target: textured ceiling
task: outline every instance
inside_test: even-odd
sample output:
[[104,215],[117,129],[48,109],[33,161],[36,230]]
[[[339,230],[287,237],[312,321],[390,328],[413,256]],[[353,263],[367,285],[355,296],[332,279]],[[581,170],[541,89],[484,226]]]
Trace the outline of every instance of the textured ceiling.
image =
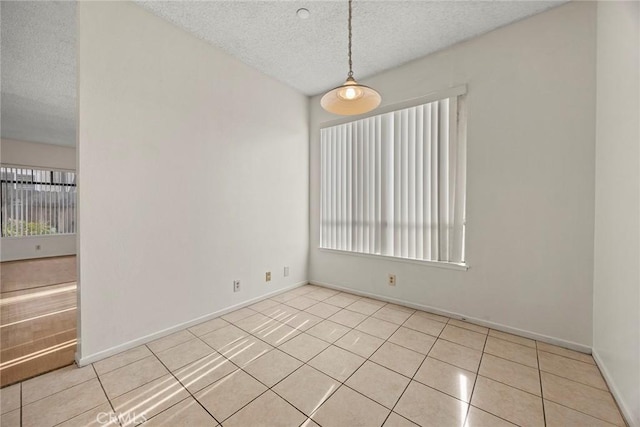
[[[316,94],[343,83],[347,72],[347,1],[239,1],[136,1],[140,6],[224,50],[257,69],[309,95]],[[76,113],[76,30],[74,2],[1,1],[1,134],[5,138],[69,145],[75,145]],[[401,1],[362,0],[354,2],[353,33],[353,56],[355,77],[362,78],[399,65],[475,36],[566,2],[561,1]],[[310,17],[305,20],[297,18],[296,11],[303,7],[310,11]]]
[[1,22],[1,133],[4,138],[74,146],[76,139],[76,31],[75,2],[2,1],[0,6]]

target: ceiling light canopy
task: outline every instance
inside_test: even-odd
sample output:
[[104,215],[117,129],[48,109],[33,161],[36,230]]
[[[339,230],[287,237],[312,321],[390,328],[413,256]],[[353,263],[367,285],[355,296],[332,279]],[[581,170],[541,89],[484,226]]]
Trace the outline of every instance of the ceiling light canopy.
[[326,111],[340,115],[356,115],[365,113],[371,111],[379,106],[381,102],[381,97],[379,93],[373,89],[367,86],[359,84],[353,76],[352,65],[352,0],[349,0],[348,31],[349,35],[348,48],[349,69],[348,76],[344,84],[326,93],[321,100],[321,105]]

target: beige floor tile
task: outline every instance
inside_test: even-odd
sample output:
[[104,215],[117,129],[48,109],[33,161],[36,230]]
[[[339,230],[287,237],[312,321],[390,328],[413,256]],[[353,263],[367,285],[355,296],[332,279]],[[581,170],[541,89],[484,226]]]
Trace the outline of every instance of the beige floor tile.
[[253,336],[248,336],[234,343],[232,347],[227,346],[225,350],[221,354],[239,367],[243,367],[245,366],[262,355],[273,349],[272,346]]
[[343,386],[338,389],[317,411],[312,417],[316,422],[324,427],[343,427],[348,426],[353,427],[360,426],[364,427],[379,426],[384,422],[390,411],[379,404],[363,396],[347,387]]
[[579,411],[597,418],[619,426],[624,426],[625,424],[610,393],[545,372],[541,372],[543,395],[545,399]]
[[281,321],[294,315],[300,313],[300,310],[294,308],[284,304],[280,304],[269,309],[261,313],[276,320]]
[[145,419],[149,419],[190,396],[183,386],[171,375],[166,375],[116,398],[111,401],[115,411],[121,419],[123,426],[136,424]]
[[55,425],[70,419],[102,404],[107,403],[107,399],[97,378],[95,378],[39,400],[33,403],[26,405],[22,408],[22,423],[23,427],[38,426]]
[[0,412],[3,414],[20,408],[21,404],[21,384],[20,383],[0,389]]
[[595,361],[591,355],[553,345],[538,341],[537,344],[537,350],[542,351],[566,357],[572,359],[595,365]]
[[305,365],[276,385],[273,390],[308,416],[314,413],[323,402],[330,397],[332,393],[336,391],[340,385],[339,382],[323,373],[306,365]]
[[253,426],[258,427],[262,426],[277,427],[283,427],[298,426],[305,421],[307,417],[272,391],[269,390],[263,394],[236,413],[224,422],[224,427],[244,427]]
[[279,349],[304,362],[306,362],[318,354],[330,345],[329,343],[308,334],[304,333],[295,337],[281,345]]
[[218,353],[214,352],[174,372],[177,379],[186,387],[189,392],[194,393],[215,382],[237,369],[235,365]]
[[373,314],[380,309],[380,306],[365,300],[361,298],[361,300],[356,301],[350,305],[345,308],[350,311],[359,313],[364,315],[369,316]]
[[157,356],[170,371],[173,371],[201,358],[215,352],[212,348],[199,339],[195,339],[157,353]]
[[20,409],[16,409],[16,410],[4,412],[0,417],[0,424],[4,427],[21,427],[20,413]]
[[470,406],[469,412],[464,427],[512,427],[516,425],[507,421],[474,407],[475,406]]
[[253,315],[240,320],[234,323],[234,325],[247,332],[252,334],[264,329],[280,323],[274,319],[262,314],[257,313]]
[[108,397],[112,399],[152,381],[169,373],[169,372],[155,356],[151,356],[135,362],[112,371],[100,376],[100,380]]
[[362,297],[358,300],[374,305],[378,306],[380,308],[387,305],[387,303],[378,299],[366,297]]
[[25,405],[81,383],[96,377],[95,371],[91,365],[79,368],[75,364],[67,367],[53,371],[49,373],[35,377],[22,383],[22,405]]
[[314,299],[319,301],[323,301],[329,298],[338,294],[339,294],[339,291],[328,289],[319,289],[306,294],[305,295],[306,297]]
[[456,319],[450,318],[447,324],[451,325],[469,330],[486,335],[488,334],[489,328],[478,325],[464,321]]
[[350,331],[350,328],[338,323],[333,322],[329,320],[325,320],[314,326],[305,332],[311,335],[318,338],[330,343],[334,342],[345,334]]
[[473,349],[441,339],[438,339],[432,348],[428,355],[433,358],[446,362],[472,372],[477,372],[482,354],[480,351]]
[[223,421],[251,401],[268,389],[265,386],[243,371],[238,370],[195,394],[195,398],[219,421]]
[[161,426],[165,427],[178,426],[189,427],[187,426],[197,427],[218,426],[218,422],[208,413],[202,407],[195,399],[189,397],[155,416],[144,423],[144,427],[157,427]]
[[427,357],[416,374],[414,380],[468,403],[470,400],[471,395],[476,378],[476,374],[453,365],[428,357]]
[[343,382],[364,363],[365,359],[361,357],[332,345],[321,353],[309,361],[308,364],[326,374],[339,381]]
[[384,340],[367,334],[357,330],[352,330],[334,343],[337,346],[366,358],[370,357],[384,342]]
[[234,323],[245,318],[256,314],[256,312],[246,307],[233,311],[225,315],[221,316],[223,319],[231,323]]
[[390,409],[394,406],[410,381],[410,379],[388,369],[369,361],[367,361],[349,378],[345,384],[380,404]]
[[470,330],[447,324],[440,334],[440,338],[478,350],[483,350],[487,336],[484,334],[476,332]]
[[383,366],[408,377],[412,377],[415,373],[425,358],[425,355],[419,353],[390,342],[385,342],[369,359]]
[[248,307],[251,309],[257,312],[261,313],[270,309],[280,304],[278,302],[271,299],[266,299],[261,301],[250,306]]
[[314,299],[306,297],[307,296],[300,296],[298,297],[293,299],[286,302],[285,304],[299,310],[304,310],[316,304],[318,301]]
[[433,336],[438,337],[444,328],[446,324],[439,321],[434,320],[425,316],[421,314],[415,313],[408,319],[404,322],[403,327],[410,328]]
[[81,414],[56,426],[57,427],[119,427],[120,425],[117,415],[112,409],[110,403],[105,403]]
[[410,314],[417,312],[417,310],[406,306],[392,303],[388,303],[382,308],[387,308],[395,310],[404,312]]
[[214,318],[214,319],[201,323],[192,327],[188,329],[193,335],[200,337],[204,335],[227,326],[229,326],[229,322],[225,321],[224,319],[218,318]]
[[290,300],[295,298],[300,295],[294,293],[288,292],[284,292],[286,293],[281,293],[281,294],[270,297],[270,299],[275,301],[279,303],[283,303]]
[[398,310],[388,305],[375,312],[372,316],[375,318],[381,319],[395,324],[400,325],[406,321],[411,316],[413,312],[409,312]]
[[542,351],[538,351],[540,370],[547,372],[578,382],[607,391],[609,390],[597,366],[587,363],[565,357]]
[[544,426],[544,418],[541,398],[481,376],[477,379],[472,399],[472,405],[492,414],[524,427],[533,426]]
[[485,353],[480,366],[479,374],[483,376],[519,389],[536,395],[541,397],[541,389],[539,371],[530,367]]
[[546,427],[583,427],[587,426],[592,427],[612,427],[615,425],[590,416],[585,414],[547,400],[544,400]]
[[339,311],[340,311],[340,308],[336,306],[324,303],[325,302],[320,302],[306,309],[305,311],[319,317],[325,319],[329,317]]
[[147,346],[150,350],[156,353],[193,339],[195,336],[187,330],[182,330],[151,342]]
[[248,333],[233,325],[229,325],[204,335],[200,337],[204,342],[219,352],[224,352],[238,345],[239,342],[246,339],[249,335]]
[[142,345],[115,355],[97,362],[93,364],[96,372],[101,375],[121,367],[142,359],[152,355],[152,353],[146,346]]
[[355,328],[360,331],[361,331],[385,340],[389,338],[399,327],[399,325],[380,319],[370,317],[366,319]]
[[394,409],[397,413],[421,426],[428,427],[461,426],[465,419],[468,408],[468,404],[417,382],[412,381]]
[[347,309],[343,309],[327,319],[333,322],[341,324],[350,328],[354,328],[365,319],[368,317],[363,314],[354,312]]
[[326,303],[342,308],[344,308],[353,303],[359,298],[343,294],[337,294],[323,301]]
[[534,340],[526,338],[520,336],[499,331],[491,329],[489,331],[489,335],[503,340],[515,343],[532,348],[536,348],[536,344]]
[[444,323],[448,323],[449,317],[444,316],[424,311],[420,310],[418,310],[414,313],[419,316],[420,316],[434,320]]
[[273,386],[301,366],[302,362],[283,352],[277,349],[274,349],[258,358],[247,365],[243,369],[251,375],[269,387]]
[[399,415],[394,412],[392,412],[389,416],[385,422],[383,426],[386,427],[415,427],[418,425],[414,423]]
[[305,331],[309,329],[322,321],[323,319],[310,313],[303,311],[297,313],[282,319],[280,319],[280,322],[293,328],[299,331]]
[[426,334],[410,329],[401,326],[389,339],[388,341],[425,355],[428,353],[436,341],[436,338]]
[[294,328],[285,324],[279,324],[272,325],[253,334],[257,337],[273,346],[277,346],[281,345],[290,339],[300,334],[302,332]]
[[489,336],[485,346],[484,352],[528,366],[537,369],[538,366],[536,350],[527,346],[522,345]]

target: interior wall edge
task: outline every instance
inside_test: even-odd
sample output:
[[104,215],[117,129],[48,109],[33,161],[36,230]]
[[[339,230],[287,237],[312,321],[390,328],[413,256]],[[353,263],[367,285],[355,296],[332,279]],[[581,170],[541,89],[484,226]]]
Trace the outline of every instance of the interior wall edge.
[[567,340],[513,327],[506,325],[477,318],[460,313],[449,311],[435,307],[416,303],[400,299],[393,298],[379,294],[366,292],[353,288],[313,280],[309,280],[310,284],[347,292],[362,296],[374,298],[383,301],[393,303],[428,312],[453,318],[508,333],[559,346],[587,354],[592,354],[592,346],[582,344]]
[[605,363],[600,357],[595,346],[592,350],[592,356],[602,375],[622,415],[629,426],[630,427],[640,427],[640,423],[635,421],[634,422],[633,413],[629,406],[616,386],[613,377],[606,367]]
[[228,313],[248,306],[270,297],[275,296],[310,283],[305,280],[288,287],[271,292],[222,309],[173,326],[118,345],[89,355],[82,355],[80,351],[76,353],[76,364],[80,367],[88,365],[125,351],[148,343],[171,334],[224,315]]

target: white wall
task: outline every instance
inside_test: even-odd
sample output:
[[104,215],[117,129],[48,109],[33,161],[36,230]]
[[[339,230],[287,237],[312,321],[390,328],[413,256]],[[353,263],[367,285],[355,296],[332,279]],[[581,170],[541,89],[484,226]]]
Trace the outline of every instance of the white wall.
[[[85,363],[142,342],[193,320],[307,280],[308,234],[308,98],[246,65],[133,4],[121,2],[79,2],[78,6],[79,28],[79,170],[82,175],[79,212],[79,273],[81,300],[80,363]],[[232,293],[232,280],[241,279],[242,291]],[[272,282],[264,283],[265,271],[272,271]],[[283,266],[290,266],[290,277],[283,278]]]
[[[381,91],[384,106],[462,84],[468,84],[467,106],[468,118],[467,253],[469,271],[458,271],[401,262],[331,253],[319,250],[319,128],[322,123],[335,118],[321,109],[318,96],[311,100],[311,164],[310,280],[413,303],[464,316],[504,329],[515,330],[588,351],[592,336],[593,213],[594,194],[595,32],[596,5],[589,2],[573,2],[473,39],[366,80],[365,83]],[[394,289],[386,284],[388,272],[397,274],[397,285]]]
[[597,100],[596,145],[595,251],[594,284],[594,355],[631,426],[640,426],[640,38],[640,2],[599,2],[597,18]]
[[[5,139],[0,139],[0,162],[7,165],[70,170],[76,170],[76,150],[72,147]],[[76,235],[66,235],[64,236],[37,236],[13,238],[9,237],[0,239],[0,260],[5,261],[76,254]]]

